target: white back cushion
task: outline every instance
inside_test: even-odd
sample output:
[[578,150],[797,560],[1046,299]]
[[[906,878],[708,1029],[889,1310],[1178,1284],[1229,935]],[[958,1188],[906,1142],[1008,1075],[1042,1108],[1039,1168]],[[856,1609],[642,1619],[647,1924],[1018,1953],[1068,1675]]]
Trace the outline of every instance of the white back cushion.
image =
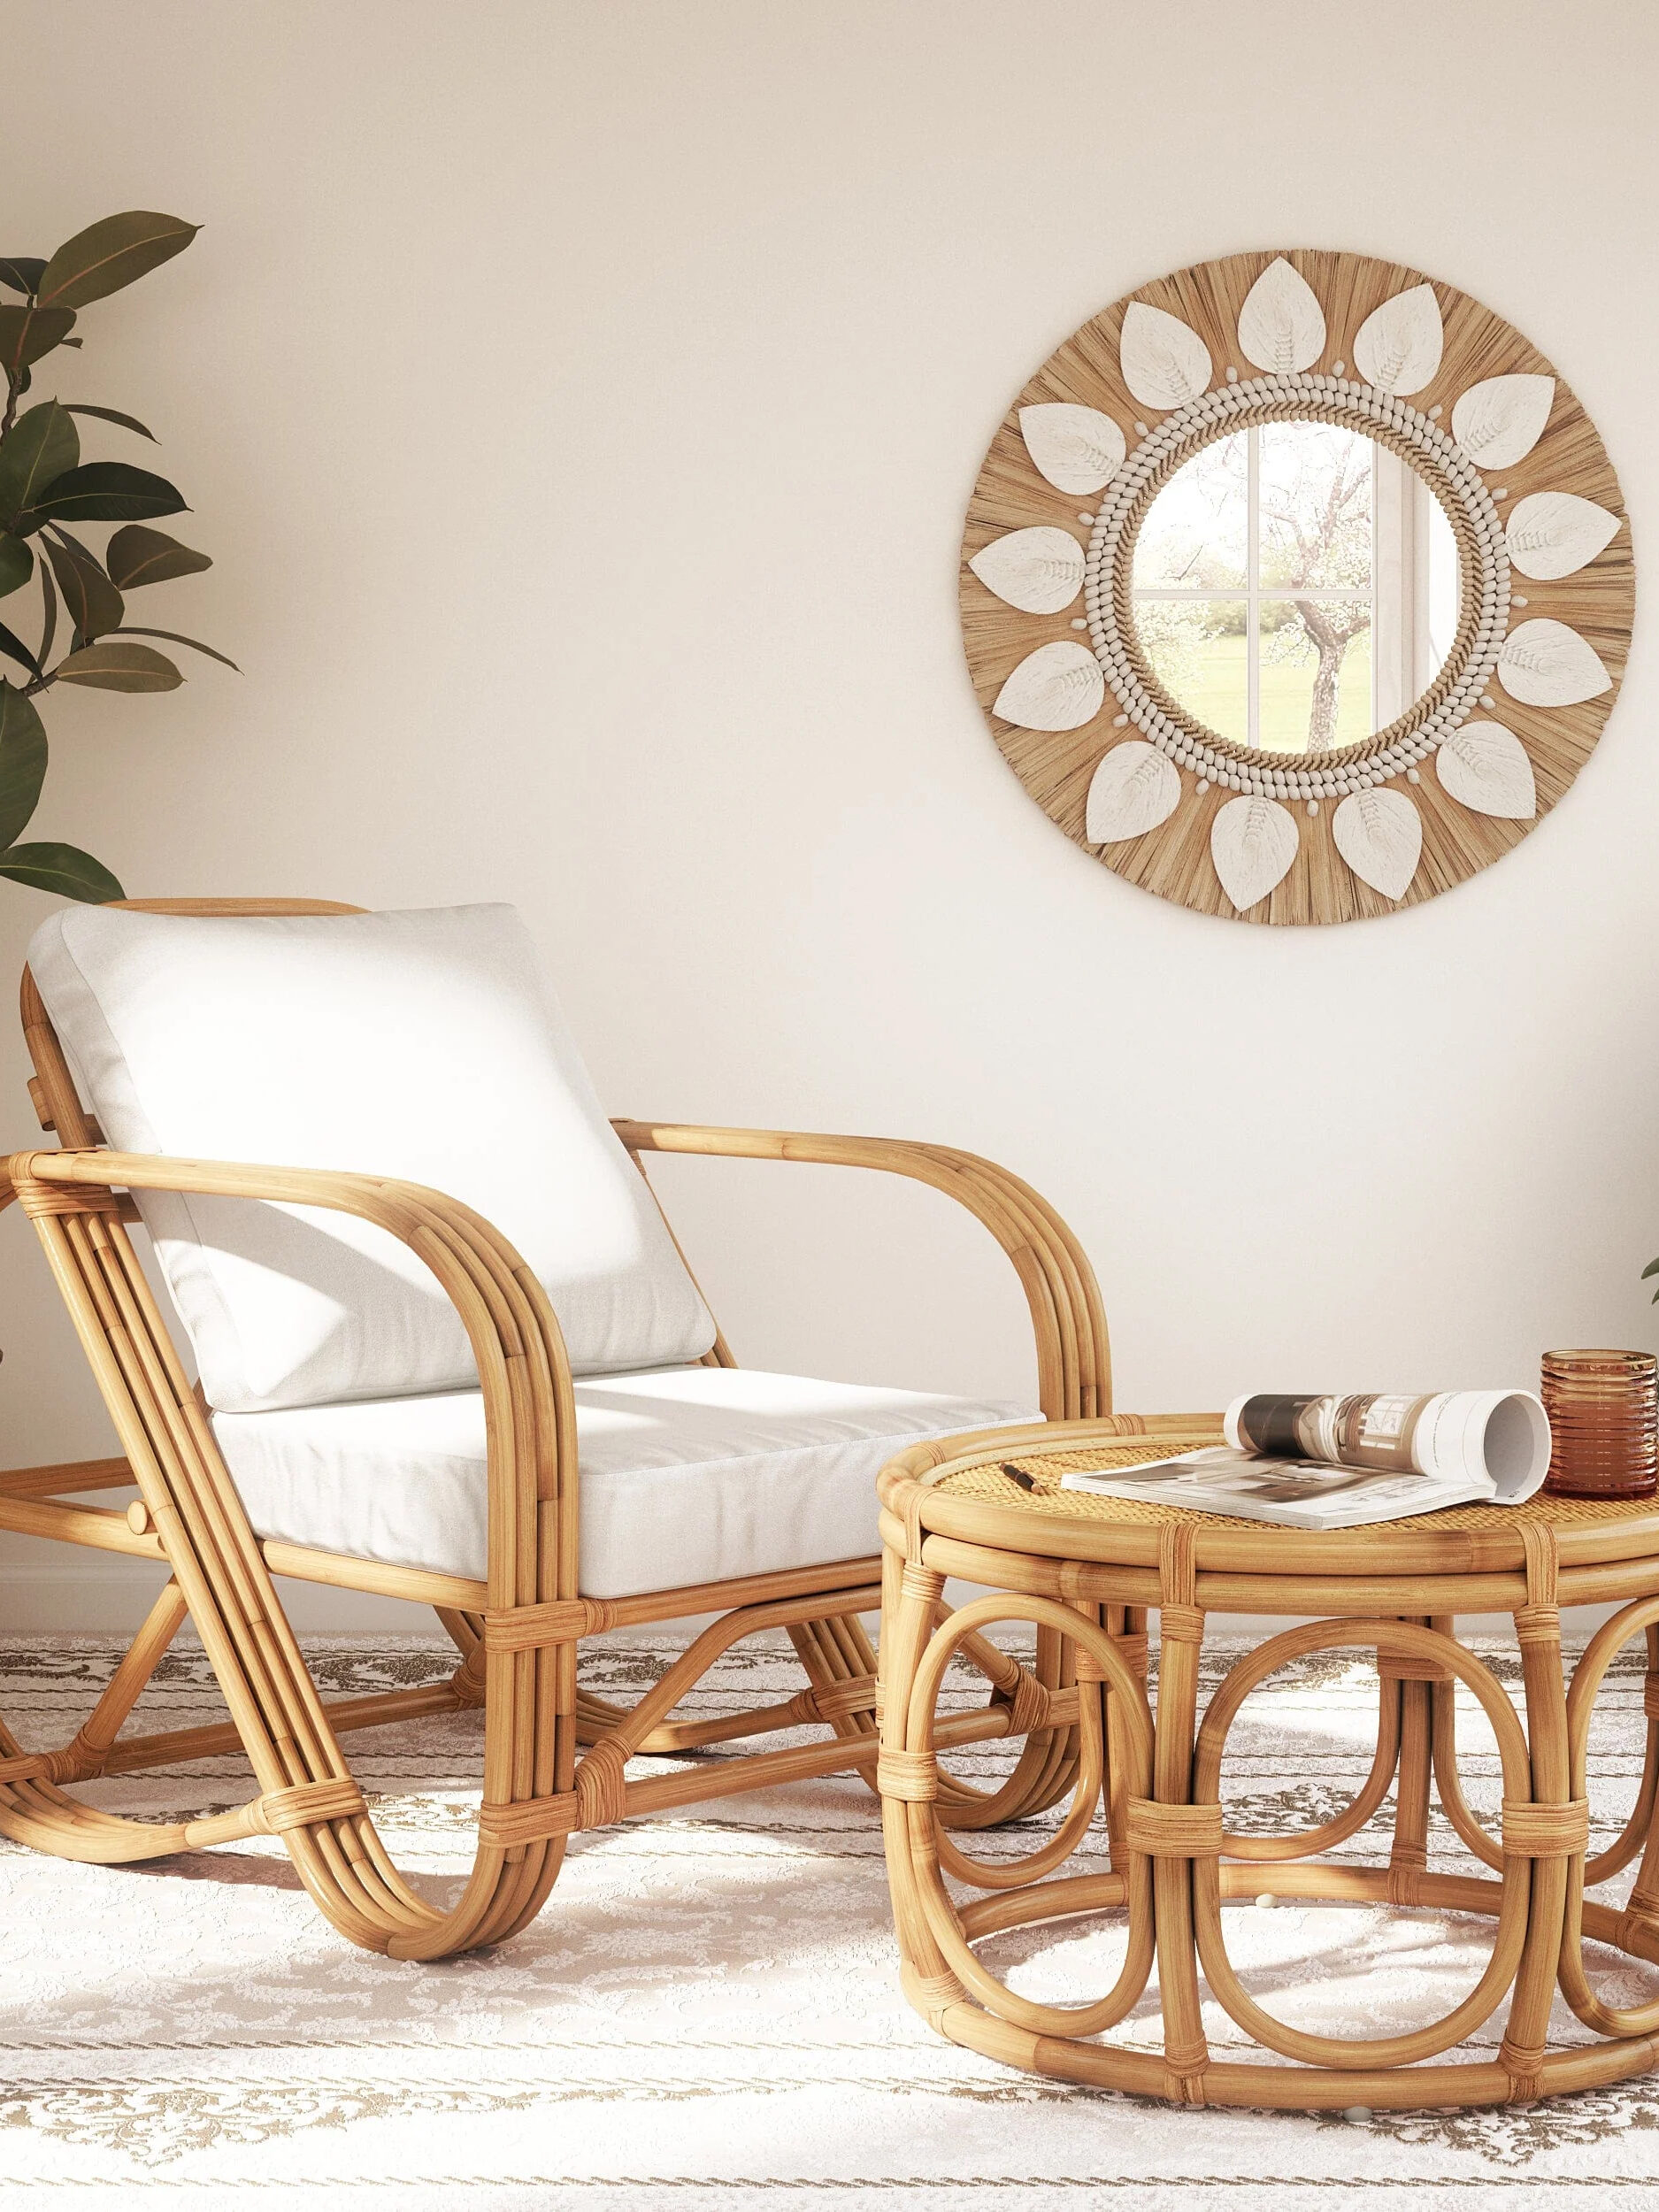
[[[424,1183],[464,1201],[503,1231],[549,1290],[578,1374],[695,1361],[713,1344],[714,1325],[639,1174],[609,1126],[519,919],[510,907],[490,905],[365,915],[196,918],[73,906],[50,918],[31,941],[29,963],[85,1101],[118,1150],[353,1171]],[[135,1194],[196,1354],[209,1404],[234,1412],[451,1389],[475,1382],[476,1370],[459,1317],[421,1260],[389,1233],[333,1210],[155,1193]]]

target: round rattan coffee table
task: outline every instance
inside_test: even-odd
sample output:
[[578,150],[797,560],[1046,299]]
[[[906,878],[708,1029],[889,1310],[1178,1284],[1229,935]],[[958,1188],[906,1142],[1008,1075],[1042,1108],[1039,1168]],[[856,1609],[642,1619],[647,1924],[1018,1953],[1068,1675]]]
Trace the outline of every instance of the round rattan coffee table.
[[[884,1569],[880,1778],[888,1869],[907,1997],[945,2037],[1043,2075],[1192,2103],[1317,2109],[1494,2104],[1606,2083],[1659,2064],[1659,2000],[1617,2010],[1594,1993],[1582,1955],[1585,1938],[1659,1962],[1659,1821],[1655,1821],[1655,1745],[1659,1739],[1659,1506],[1538,1497],[1521,1508],[1468,1507],[1348,1532],[1317,1534],[1059,1489],[1067,1468],[1126,1465],[1219,1440],[1218,1417],[1118,1417],[933,1440],[897,1456],[880,1475]],[[1438,1907],[1494,1920],[1488,1965],[1472,1992],[1438,2022],[1409,2032],[1355,2040],[1290,2028],[1248,1993],[1228,1958],[1222,1903],[1262,1895]],[[1374,1648],[1381,1683],[1377,1749],[1368,1779],[1346,1810],[1311,1831],[1274,1838],[1227,1832],[1217,1786],[1229,1730],[1248,1691],[1302,1654]],[[1126,1954],[1115,1986],[1075,2008],[1017,1995],[986,1965],[975,1944],[1009,1929],[1115,1909],[1126,1915]],[[1589,1858],[1586,1739],[1598,1686],[1624,1641],[1647,1632],[1647,1758],[1636,1809],[1615,1843]],[[934,1709],[946,1670],[958,1654],[985,1671],[1007,1736],[1025,1738],[1013,1778],[989,1797],[941,1772],[937,1754],[968,1734]],[[1489,1834],[1471,1811],[1458,1782],[1453,1695],[1458,1681],[1479,1701],[1495,1736],[1503,1774],[1501,1833]],[[1199,1717],[1196,1682],[1207,1612],[1321,1617],[1272,1636],[1233,1668]],[[976,1861],[957,1836],[1069,1793],[1071,1803],[1051,1839],[1014,1865]],[[1451,1633],[1455,1615],[1511,1614],[1521,1653],[1526,1726],[1491,1671]],[[1211,1995],[1256,2044],[1294,2064],[1213,2059],[1202,2032],[1200,1972]],[[1398,1782],[1388,1865],[1334,1864],[1322,1855],[1362,1828]],[[1162,2053],[1097,2040],[1140,2001],[1156,1960]],[[1563,1684],[1558,1607],[1619,1602]],[[1425,1870],[1432,1790],[1475,1865],[1455,1875]],[[1487,2021],[1508,1996],[1509,2014],[1498,2057],[1435,2063]],[[1110,1872],[1061,1872],[1104,1802]],[[1548,2048],[1549,2010],[1556,1985],[1595,2042]],[[1034,1624],[1036,1658],[1023,1668],[987,1638],[991,1625]],[[1623,1909],[1585,1898],[1640,1854],[1643,1863]],[[1156,1609],[1161,1630],[1156,1716],[1146,1694],[1147,1617]],[[949,1576],[994,1592],[949,1612],[941,1595]],[[946,1880],[981,1893],[960,1903]]]

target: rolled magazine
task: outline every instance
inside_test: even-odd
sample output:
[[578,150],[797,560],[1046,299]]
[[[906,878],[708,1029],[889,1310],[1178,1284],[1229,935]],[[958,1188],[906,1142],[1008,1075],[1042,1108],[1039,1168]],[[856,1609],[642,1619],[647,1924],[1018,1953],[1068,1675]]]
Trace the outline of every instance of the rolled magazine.
[[1127,1468],[1067,1473],[1062,1487],[1308,1529],[1339,1529],[1391,1520],[1468,1502],[1517,1503],[1537,1492],[1548,1469],[1551,1445],[1548,1419],[1539,1397],[1525,1391],[1483,1391],[1428,1394],[1296,1395],[1252,1394],[1235,1399],[1223,1417],[1226,1444]]

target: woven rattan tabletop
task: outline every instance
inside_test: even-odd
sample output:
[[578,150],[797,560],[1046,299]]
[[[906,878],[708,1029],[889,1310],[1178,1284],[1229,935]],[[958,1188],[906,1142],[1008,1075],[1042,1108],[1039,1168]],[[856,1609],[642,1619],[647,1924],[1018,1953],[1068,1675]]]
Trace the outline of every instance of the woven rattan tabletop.
[[[1151,1435],[1101,1438],[1096,1424],[1055,1425],[1051,1440],[1035,1442],[1027,1430],[1018,1446],[999,1453],[984,1434],[972,1440],[980,1448],[969,1456],[935,1447],[940,1465],[915,1472],[926,1493],[918,1509],[925,1526],[959,1540],[1060,1555],[1147,1559],[1155,1554],[1157,1530],[1171,1524],[1194,1523],[1200,1530],[1200,1556],[1247,1573],[1270,1573],[1278,1563],[1337,1573],[1486,1571],[1518,1563],[1525,1523],[1542,1523],[1554,1529],[1563,1562],[1659,1561],[1659,1499],[1586,1500],[1539,1494],[1517,1506],[1470,1504],[1358,1528],[1318,1532],[1061,1487],[1068,1471],[1130,1467],[1218,1441],[1214,1417],[1194,1417],[1191,1425]],[[1004,1471],[1016,1468],[1036,1486],[1030,1490]]]
[[[1125,1468],[1169,1456],[1171,1447],[1163,1439],[1078,1450],[1019,1454],[1003,1462],[987,1463],[945,1476],[939,1487],[945,1494],[979,1498],[1038,1514],[1080,1514],[1092,1518],[1145,1524],[1191,1522],[1260,1535],[1285,1533],[1273,1525],[1140,1501],[1115,1498],[1061,1487],[1061,1479],[1068,1471]],[[1527,1519],[1545,1521],[1557,1527],[1616,1525],[1636,1515],[1653,1517],[1654,1501],[1574,1499],[1538,1494],[1519,1506],[1471,1504],[1379,1524],[1400,1534],[1417,1530],[1484,1529],[1512,1525]],[[1006,1464],[1029,1475],[1039,1486],[1029,1493],[1002,1471]]]

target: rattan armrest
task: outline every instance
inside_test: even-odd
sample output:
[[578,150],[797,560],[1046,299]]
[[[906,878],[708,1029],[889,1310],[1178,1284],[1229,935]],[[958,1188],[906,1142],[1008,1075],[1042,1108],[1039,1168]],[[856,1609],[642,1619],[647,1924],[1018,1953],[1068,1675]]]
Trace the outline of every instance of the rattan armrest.
[[998,1164],[956,1148],[903,1140],[641,1121],[624,1118],[612,1124],[628,1150],[773,1160],[876,1170],[917,1179],[952,1197],[979,1219],[1006,1253],[1019,1276],[1030,1309],[1038,1357],[1040,1402],[1049,1419],[1093,1417],[1111,1410],[1110,1349],[1103,1309],[1091,1263],[1058,1214],[1031,1187]]
[[507,1526],[535,1527],[540,1506],[557,1501],[561,1566],[573,1574],[577,1458],[574,1402],[563,1335],[545,1289],[510,1243],[483,1217],[455,1199],[418,1184],[334,1171],[173,1158],[101,1149],[22,1153],[0,1160],[0,1189],[9,1189],[30,1216],[50,1215],[77,1205],[82,1193],[155,1190],[329,1208],[372,1222],[405,1243],[430,1269],[462,1319],[477,1363],[488,1440],[489,1552],[492,1603],[507,1606],[550,1593],[524,1587],[523,1563],[496,1594],[495,1586],[511,1546],[500,1540]]

